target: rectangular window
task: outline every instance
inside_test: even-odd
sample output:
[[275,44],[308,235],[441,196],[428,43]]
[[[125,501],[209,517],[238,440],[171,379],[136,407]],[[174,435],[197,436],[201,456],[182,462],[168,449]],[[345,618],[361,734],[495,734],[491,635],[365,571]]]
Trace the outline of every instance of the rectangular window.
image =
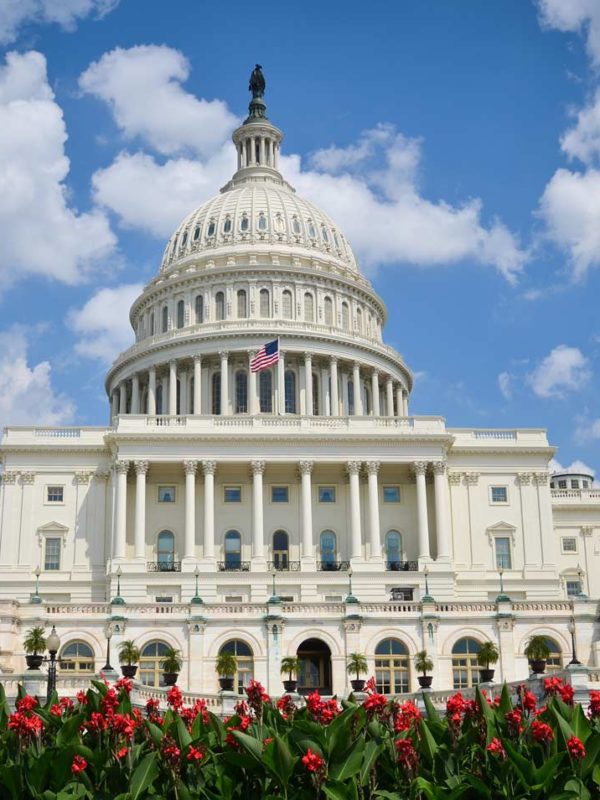
[[158,486],[158,503],[175,503],[175,486]]
[[508,492],[507,487],[503,486],[490,486],[490,492],[491,502],[495,504],[506,504],[508,501]]
[[561,538],[562,550],[563,553],[577,553],[577,541],[576,537],[565,537]]
[[60,562],[61,538],[57,537],[47,537],[45,540],[45,546],[44,569],[48,571],[56,571],[60,570]]
[[271,486],[271,503],[289,503],[289,488],[286,486]]
[[332,486],[321,486],[318,488],[319,496],[319,503],[336,503],[336,487]]
[[570,597],[577,596],[581,594],[581,585],[580,581],[576,580],[567,580],[566,583],[566,588],[567,596]]
[[565,480],[559,480],[558,483],[558,488],[561,489],[566,489],[567,487],[567,481]]
[[571,482],[571,488],[575,489],[579,489],[579,480],[575,479],[572,479]]
[[47,486],[47,503],[64,503],[64,486]]
[[173,603],[173,596],[165,595],[157,595],[155,598],[155,602],[158,603]]
[[510,539],[509,537],[496,537],[495,542],[496,566],[499,569],[511,569],[512,565]]
[[383,503],[400,503],[401,498],[400,493],[400,486],[383,486]]
[[241,486],[224,486],[224,503],[240,503],[242,493]]

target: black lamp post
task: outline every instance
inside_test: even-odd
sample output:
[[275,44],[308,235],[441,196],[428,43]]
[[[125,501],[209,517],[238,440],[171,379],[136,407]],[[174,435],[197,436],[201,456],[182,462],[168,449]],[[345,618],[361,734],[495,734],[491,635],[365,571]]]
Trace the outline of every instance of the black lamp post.
[[281,601],[277,594],[276,587],[276,579],[277,571],[274,565],[271,571],[272,581],[272,595],[268,601],[271,604],[279,604]]
[[568,624],[568,630],[570,634],[571,638],[572,648],[572,658],[568,665],[580,665],[581,663],[577,658],[575,634],[576,630],[574,618],[571,618]]
[[116,570],[117,584],[117,595],[111,601],[111,605],[124,605],[125,603],[124,599],[121,596],[121,587],[120,583],[122,572],[120,565]]
[[57,668],[56,661],[56,655],[60,648],[60,639],[57,633],[54,624],[46,643],[49,654],[49,659],[47,689],[47,702],[49,702],[53,692],[56,690],[56,672]]
[[35,604],[39,604],[43,601],[39,593],[39,579],[41,572],[40,566],[38,565],[34,572],[36,578],[35,589],[35,593],[31,597],[31,602]]
[[105,634],[107,642],[106,655],[106,663],[102,669],[103,672],[114,671],[110,663],[110,641],[113,633],[112,628],[109,624],[105,629]]
[[200,571],[197,565],[194,571],[195,581],[195,596],[191,599],[191,603],[195,605],[203,604],[203,600],[199,595],[199,579]]

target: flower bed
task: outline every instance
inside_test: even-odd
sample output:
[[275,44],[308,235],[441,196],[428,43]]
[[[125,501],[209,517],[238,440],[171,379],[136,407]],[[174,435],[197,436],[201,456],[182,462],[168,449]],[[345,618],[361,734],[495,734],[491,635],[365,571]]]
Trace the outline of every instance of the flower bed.
[[459,693],[448,699],[446,715],[439,715],[425,696],[423,713],[412,702],[392,702],[376,692],[372,681],[367,684],[367,698],[360,704],[310,695],[301,709],[286,695],[274,705],[258,682],[251,682],[233,717],[223,720],[208,711],[202,700],[187,708],[177,686],[168,692],[168,708],[161,711],[157,701],[149,700],[144,712],[131,706],[131,682],[123,678],[113,686],[96,681],[87,692],[79,692],[75,701],[54,696],[46,706],[21,691],[12,714],[3,695],[0,699],[0,798],[43,800],[123,800],[262,799],[399,800],[406,798],[542,798],[591,800],[600,796],[600,692],[592,692],[588,715],[574,702],[571,687],[552,677],[545,680],[545,705],[538,708],[535,696],[523,686],[513,704],[506,687],[493,701],[478,689],[475,700],[467,700]]

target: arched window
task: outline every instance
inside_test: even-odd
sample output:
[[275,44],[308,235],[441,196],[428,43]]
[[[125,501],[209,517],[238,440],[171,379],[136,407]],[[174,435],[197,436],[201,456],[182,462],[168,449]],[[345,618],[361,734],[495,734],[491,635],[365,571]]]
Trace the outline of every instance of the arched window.
[[179,300],[177,303],[177,328],[184,328],[185,309],[183,300]]
[[285,413],[293,414],[297,413],[296,400],[296,374],[291,370],[286,370],[284,375],[285,391]]
[[142,648],[140,656],[139,667],[139,680],[144,685],[158,687],[164,685],[163,672],[162,665],[169,647],[166,643],[159,641],[155,641],[149,643]]
[[317,374],[313,373],[312,378],[312,414],[316,416],[319,414],[319,397],[320,399],[319,380]]
[[312,293],[306,292],[304,296],[304,321],[309,322],[314,322],[314,299]]
[[363,332],[363,318],[362,311],[359,307],[356,312],[356,316],[357,328],[358,331],[361,335]]
[[390,638],[382,641],[375,648],[375,678],[377,691],[383,694],[397,694],[409,692],[409,663],[408,650],[405,644],[396,638]]
[[279,233],[285,232],[285,223],[281,214],[277,213],[275,217],[275,230]]
[[249,229],[249,220],[248,215],[244,213],[241,218],[240,225],[240,230],[243,232],[247,232]]
[[385,546],[387,565],[387,570],[396,570],[400,569],[402,558],[402,538],[400,533],[396,530],[392,530],[387,532],[385,539]]
[[545,641],[550,651],[550,655],[546,661],[546,671],[550,673],[562,670],[563,666],[563,658],[561,649],[557,642],[549,637],[545,637]]
[[149,327],[150,329],[150,334],[152,337],[155,333],[155,317],[154,312],[151,312],[150,317],[150,323]]
[[159,571],[173,571],[174,567],[175,553],[175,547],[174,536],[172,532],[168,530],[164,530],[159,533],[157,540],[157,562]]
[[354,407],[354,385],[352,380],[349,380],[347,387],[347,397],[348,411],[349,415],[354,415],[355,412]]
[[182,250],[184,249],[187,243],[188,236],[187,231],[184,233],[182,237],[180,246]]
[[227,216],[224,222],[223,227],[223,233],[228,235],[231,231],[232,227],[232,223],[231,218]]
[[196,242],[200,239],[201,233],[201,225],[197,225],[194,230],[193,237],[193,241]]
[[162,319],[161,332],[167,332],[168,328],[168,308],[165,304],[162,309]]
[[282,294],[282,315],[284,319],[292,319],[292,293],[288,290],[284,290]]
[[270,370],[264,370],[259,373],[259,400],[261,413],[272,413],[272,374]]
[[237,318],[247,318],[247,295],[246,290],[240,289],[237,293]]
[[195,320],[197,324],[198,324],[203,322],[203,295],[197,295],[195,299]]
[[350,330],[350,315],[349,306],[347,302],[342,302],[342,328],[347,331]]
[[311,239],[316,239],[316,229],[312,221],[310,220],[309,219],[308,226],[308,234]]
[[329,237],[328,232],[325,226],[322,226],[321,229],[322,238],[325,243],[329,243]]
[[92,649],[88,644],[78,641],[73,641],[64,646],[59,656],[59,670],[74,673],[91,673],[95,672],[94,654]]
[[235,374],[235,413],[247,413],[248,409],[248,388],[247,390],[248,378],[246,370],[238,370]]
[[225,319],[225,301],[224,294],[221,290],[215,294],[215,304],[216,320],[220,321]]
[[323,570],[329,570],[334,569],[337,565],[336,561],[337,555],[337,549],[336,536],[334,532],[330,530],[325,530],[320,535],[320,554],[321,566]]
[[477,654],[480,649],[480,643],[475,639],[466,637],[458,640],[454,645],[452,651],[453,685],[455,689],[462,689],[469,688],[475,685],[479,682],[479,667],[477,661]]
[[226,653],[232,655],[236,658],[237,666],[237,673],[235,677],[235,685],[239,694],[245,694],[245,688],[253,677],[253,653],[250,647],[244,642],[240,640],[231,640],[222,646],[219,653]]
[[261,317],[270,317],[270,295],[269,290],[265,289],[261,289],[259,296],[259,309]]
[[298,235],[301,233],[301,225],[299,220],[295,215],[293,218],[292,225],[293,234]]
[[225,565],[226,569],[241,569],[241,534],[236,530],[230,530],[225,534],[224,545]]
[[331,297],[325,297],[324,302],[324,322],[326,325],[333,326],[333,303]]
[[216,231],[216,224],[214,220],[215,219],[211,219],[208,225],[207,232],[207,238],[210,238],[214,236]]
[[258,230],[261,231],[266,231],[268,226],[267,225],[267,219],[265,215],[261,212],[258,217]]
[[273,565],[275,569],[281,570],[285,570],[289,569],[289,536],[284,530],[278,530],[273,535]]
[[212,377],[211,394],[211,400],[212,414],[217,415],[221,413],[221,377],[220,372],[215,372]]

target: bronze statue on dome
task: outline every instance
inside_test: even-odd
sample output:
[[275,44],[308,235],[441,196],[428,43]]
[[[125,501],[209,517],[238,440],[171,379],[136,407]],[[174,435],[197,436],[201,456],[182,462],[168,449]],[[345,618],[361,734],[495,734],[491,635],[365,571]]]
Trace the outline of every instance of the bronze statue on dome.
[[262,98],[264,95],[266,84],[261,65],[257,64],[251,74],[249,82],[249,90],[252,94],[253,98]]

